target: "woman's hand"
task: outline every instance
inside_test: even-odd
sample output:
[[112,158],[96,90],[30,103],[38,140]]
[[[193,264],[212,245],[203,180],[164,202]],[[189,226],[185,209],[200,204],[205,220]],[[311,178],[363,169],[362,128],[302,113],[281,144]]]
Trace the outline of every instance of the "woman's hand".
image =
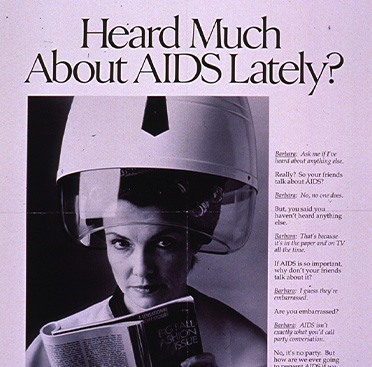
[[203,353],[198,355],[190,357],[183,362],[181,363],[181,367],[218,367],[216,363],[214,355],[210,353]]

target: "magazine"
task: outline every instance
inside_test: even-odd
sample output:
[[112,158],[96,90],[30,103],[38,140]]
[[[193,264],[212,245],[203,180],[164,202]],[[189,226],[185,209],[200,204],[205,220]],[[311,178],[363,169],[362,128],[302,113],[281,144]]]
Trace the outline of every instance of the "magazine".
[[55,336],[52,332],[59,329],[58,323],[50,323],[44,326],[41,330],[41,334],[43,341],[50,363],[52,367],[67,366],[126,366],[130,367],[147,366],[151,366],[151,364],[146,346],[146,339],[143,328],[143,322],[133,322],[110,326],[101,326]]
[[189,357],[203,352],[199,329],[197,323],[194,302],[191,295],[150,308],[143,312],[116,318],[99,323],[91,324],[70,329],[64,329],[56,322],[49,323],[41,329],[42,338],[52,367],[71,365],[72,366],[106,366],[119,367],[123,366],[134,367],[174,367],[178,365]]

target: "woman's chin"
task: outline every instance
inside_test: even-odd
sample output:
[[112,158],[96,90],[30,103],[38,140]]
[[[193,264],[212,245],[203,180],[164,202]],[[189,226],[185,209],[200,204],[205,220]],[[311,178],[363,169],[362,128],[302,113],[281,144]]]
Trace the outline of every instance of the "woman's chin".
[[163,287],[159,286],[144,287],[130,287],[124,295],[124,299],[127,307],[130,312],[139,312],[170,300],[170,298],[164,291]]

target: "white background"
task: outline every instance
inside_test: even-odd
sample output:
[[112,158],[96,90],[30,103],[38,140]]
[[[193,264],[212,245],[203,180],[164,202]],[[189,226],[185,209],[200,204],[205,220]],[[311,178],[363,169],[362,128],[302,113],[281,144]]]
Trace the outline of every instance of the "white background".
[[[1,100],[0,192],[1,204],[0,214],[1,232],[0,237],[1,299],[0,320],[1,366],[22,366],[24,357],[25,293],[25,244],[27,107],[27,96],[45,94],[67,95],[86,94],[118,94],[122,95],[167,94],[222,94],[270,96],[270,193],[269,270],[272,265],[273,232],[274,154],[275,150],[333,150],[338,152],[346,162],[343,169],[342,191],[345,197],[343,210],[345,215],[342,225],[342,234],[349,239],[347,249],[341,254],[345,270],[340,279],[342,294],[337,329],[338,337],[333,340],[331,348],[337,350],[345,367],[372,365],[371,345],[372,271],[371,251],[372,221],[372,192],[370,180],[372,170],[371,77],[372,68],[370,62],[371,6],[369,1],[287,1],[237,1],[233,3],[218,1],[189,2],[164,1],[159,5],[144,1],[133,3],[118,1],[104,2],[82,1],[77,4],[67,1],[50,2],[40,1],[29,4],[14,4],[8,1],[2,6],[1,15]],[[329,84],[329,71],[327,67],[313,95],[307,96],[313,84],[274,85],[229,84],[226,76],[219,83],[208,85],[198,80],[190,84],[155,84],[151,78],[143,78],[139,84],[107,85],[69,83],[63,84],[46,84],[42,77],[33,77],[31,84],[24,83],[38,52],[42,53],[47,64],[51,63],[51,50],[57,49],[61,58],[73,62],[86,59],[115,60],[121,55],[138,68],[147,50],[100,50],[97,43],[89,49],[81,49],[81,17],[88,17],[98,22],[100,18],[107,17],[112,25],[170,25],[175,14],[180,14],[181,48],[178,52],[186,51],[190,42],[191,19],[196,17],[210,28],[216,18],[223,18],[226,25],[247,27],[260,24],[261,17],[267,15],[269,24],[281,30],[281,49],[239,50],[239,57],[249,66],[254,60],[298,60],[298,52],[305,51],[306,58],[319,67],[329,52],[338,51],[345,59],[344,65],[333,73],[334,84]],[[269,286],[269,341],[272,309],[276,306],[270,300],[273,291]],[[160,64],[164,50],[151,50]],[[206,51],[199,48],[192,52],[202,54]],[[269,362],[272,355],[273,346],[269,346]],[[229,50],[220,50],[221,55],[227,55]],[[133,69],[128,77],[133,80]]]

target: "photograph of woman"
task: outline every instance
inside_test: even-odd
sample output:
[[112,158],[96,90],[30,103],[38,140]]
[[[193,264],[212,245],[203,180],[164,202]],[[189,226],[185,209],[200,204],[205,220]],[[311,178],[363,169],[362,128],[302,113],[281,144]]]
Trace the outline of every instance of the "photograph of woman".
[[[252,229],[258,185],[257,151],[254,125],[248,99],[244,97],[179,96],[121,97],[122,96],[61,98],[64,112],[59,119],[68,121],[55,134],[63,137],[56,147],[58,159],[57,179],[59,203],[58,209],[50,209],[48,199],[44,204],[44,209],[35,209],[37,198],[43,191],[42,184],[37,184],[34,177],[41,177],[33,168],[39,163],[29,161],[28,174],[33,186],[38,186],[37,195],[28,198],[28,262],[28,304],[27,323],[51,321],[43,318],[52,315],[39,315],[39,321],[33,320],[37,307],[42,314],[37,292],[37,265],[41,257],[58,258],[58,251],[65,253],[68,247],[80,246],[82,253],[67,261],[68,255],[61,255],[58,264],[48,263],[50,275],[55,271],[62,280],[49,279],[44,287],[58,294],[76,275],[70,268],[86,268],[98,278],[102,267],[113,274],[113,280],[105,281],[111,276],[104,272],[94,287],[102,287],[100,302],[86,296],[86,304],[76,306],[76,312],[65,314],[63,301],[58,301],[60,310],[54,314],[63,328],[70,328],[142,311],[154,306],[188,295],[193,296],[204,353],[187,357],[181,364],[182,367],[266,367],[266,334],[261,328],[233,308],[198,289],[198,281],[190,282],[191,275],[198,266],[198,274],[203,274],[203,264],[198,255],[216,257],[220,262],[246,245]],[[65,233],[57,241],[70,243],[52,251],[42,239],[36,246],[40,233],[35,222],[43,219],[43,215],[35,216],[35,212],[45,213],[52,211],[53,223],[61,216]],[[40,334],[27,348],[27,367],[51,367]],[[31,106],[28,111],[47,119],[44,111]],[[91,282],[82,292],[95,293]],[[89,256],[104,257],[106,262],[96,259],[89,263]],[[267,279],[267,274],[265,269],[256,278]],[[243,271],[238,268],[229,270],[229,275]],[[71,288],[71,305],[75,297]],[[258,311],[266,315],[266,307]],[[39,155],[46,154],[40,149]],[[89,252],[94,254],[84,257]]]

